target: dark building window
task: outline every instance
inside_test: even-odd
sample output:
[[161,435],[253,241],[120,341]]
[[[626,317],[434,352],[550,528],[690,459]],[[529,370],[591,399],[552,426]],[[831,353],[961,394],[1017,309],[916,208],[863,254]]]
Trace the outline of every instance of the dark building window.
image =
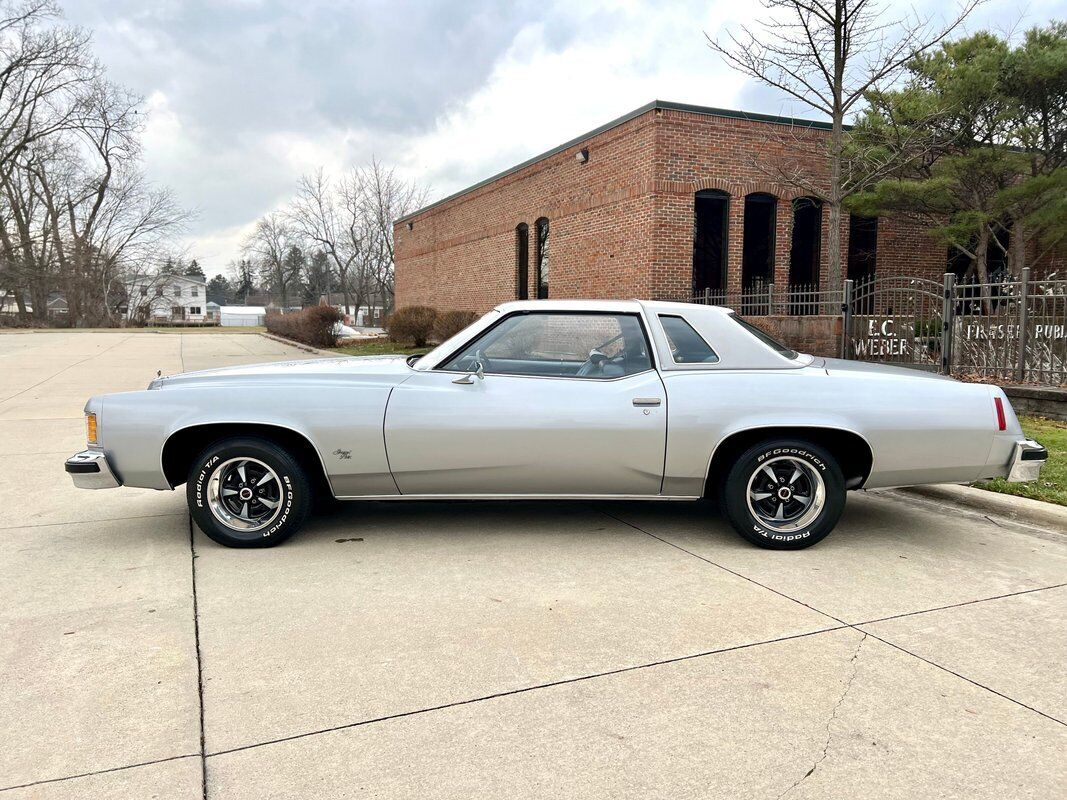
[[792,203],[793,223],[789,268],[789,313],[794,315],[817,314],[821,311],[815,292],[819,287],[820,276],[819,267],[821,244],[822,203],[817,198],[796,198]]
[[987,274],[991,283],[1001,283],[1009,280],[1007,254],[1010,247],[1010,230],[1006,227],[1000,227],[990,237],[987,254]]
[[793,201],[793,226],[790,256],[789,285],[814,285],[819,283],[819,263],[821,248],[822,203],[815,198],[799,198]]
[[863,282],[868,282],[874,279],[876,273],[877,251],[877,238],[878,218],[857,216],[852,214],[849,221],[849,239],[847,257],[847,277],[858,283]]
[[535,223],[537,254],[536,266],[537,276],[537,299],[547,299],[549,295],[549,219],[541,217]]
[[742,290],[749,290],[758,286],[764,286],[774,281],[774,259],[776,212],[777,198],[772,195],[763,193],[756,193],[746,196],[744,209],[742,263]]
[[528,227],[524,222],[516,227],[516,299],[525,300],[529,298],[528,283],[529,255],[529,236]]
[[725,289],[727,241],[727,229],[729,194],[718,190],[703,190],[696,193],[694,203],[694,226],[692,290],[694,296],[722,294]]
[[[987,275],[990,283],[1000,283],[1008,279],[1007,256],[1011,240],[1008,228],[1001,228],[995,234],[990,234],[987,247],[986,262]],[[967,245],[967,251],[955,246],[949,246],[946,270],[955,274],[958,283],[980,283],[976,261],[970,254],[978,251],[978,236],[972,236]]]

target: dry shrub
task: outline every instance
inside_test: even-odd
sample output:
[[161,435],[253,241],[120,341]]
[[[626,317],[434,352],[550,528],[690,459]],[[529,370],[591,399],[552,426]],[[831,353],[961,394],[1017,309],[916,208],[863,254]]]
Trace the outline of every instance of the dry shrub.
[[398,343],[412,342],[416,347],[424,347],[433,333],[437,314],[436,310],[430,307],[422,306],[406,306],[391,313],[385,323],[385,328],[391,341]]
[[284,314],[271,313],[266,316],[266,327],[271,333],[315,347],[324,348],[332,348],[336,346],[335,326],[342,320],[341,312],[331,306],[319,305]]
[[464,311],[454,310],[439,314],[436,319],[433,331],[434,336],[438,342],[442,342],[450,338],[472,324],[479,316],[473,311]]

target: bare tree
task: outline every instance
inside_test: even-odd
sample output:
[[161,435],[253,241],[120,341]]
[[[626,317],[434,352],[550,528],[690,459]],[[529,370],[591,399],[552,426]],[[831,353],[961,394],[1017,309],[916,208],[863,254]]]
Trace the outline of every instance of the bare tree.
[[261,276],[271,291],[278,295],[282,308],[289,306],[289,299],[294,289],[298,287],[301,276],[301,265],[293,265],[286,257],[288,251],[297,241],[294,229],[282,213],[272,212],[259,220],[254,231],[245,242],[244,249],[245,255],[256,263],[259,268]]
[[404,179],[375,158],[368,166],[357,167],[334,183],[322,170],[301,179],[297,195],[284,212],[284,221],[292,233],[305,241],[309,250],[318,249],[325,253],[347,309],[371,304],[372,299],[391,305],[394,287],[394,257],[392,227],[394,221],[425,203],[426,191],[415,183]]
[[360,210],[366,231],[365,260],[365,272],[372,282],[375,292],[389,311],[393,301],[395,285],[395,261],[393,227],[395,221],[425,204],[427,195],[426,189],[397,175],[395,169],[386,167],[376,159],[372,159],[371,165],[354,170],[344,188],[347,203]]
[[[894,81],[909,60],[939,43],[956,30],[981,0],[965,0],[950,21],[940,24],[915,12],[901,19],[888,19],[884,8],[875,0],[762,0],[768,14],[752,28],[743,26],[739,33],[729,32],[723,39],[708,38],[709,44],[726,62],[740,72],[777,89],[831,120],[831,134],[823,154],[829,162],[829,184],[812,174],[796,160],[778,169],[779,179],[793,181],[824,201],[829,207],[829,281],[836,284],[841,278],[841,208],[851,189],[843,169],[846,149],[845,121],[870,91]],[[813,139],[809,135],[803,139],[810,148]]]
[[79,100],[79,118],[68,139],[47,162],[34,147],[21,166],[36,179],[37,194],[45,209],[55,249],[59,285],[65,294],[72,324],[114,322],[115,310],[125,296],[123,286],[130,269],[143,272],[160,241],[180,228],[185,216],[166,191],[150,188],[137,167],[142,123],[139,114],[140,98],[106,81],[96,80]]
[[55,0],[0,0],[0,171],[31,143],[68,128],[80,111],[77,99],[83,87],[98,77],[100,71],[89,52],[89,35],[79,28],[47,25],[61,15]]
[[292,225],[307,242],[324,253],[328,259],[326,276],[327,294],[332,289],[329,272],[337,273],[337,289],[341,292],[346,311],[354,304],[358,308],[363,302],[366,291],[366,283],[358,272],[364,250],[365,227],[358,210],[345,201],[347,194],[336,191],[321,168],[315,174],[302,177],[297,194],[285,213]]

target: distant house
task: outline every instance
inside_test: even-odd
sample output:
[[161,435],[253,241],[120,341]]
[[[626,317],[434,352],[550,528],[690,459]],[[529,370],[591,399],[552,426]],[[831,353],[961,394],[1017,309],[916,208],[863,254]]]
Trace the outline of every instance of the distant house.
[[[13,292],[9,291],[0,296],[0,314],[13,315],[19,313],[18,298]],[[24,294],[23,298],[25,307],[27,313],[32,313],[33,307],[29,297]]]
[[374,296],[369,297],[360,305],[345,305],[342,293],[333,292],[328,295],[324,294],[319,297],[320,304],[331,305],[339,310],[344,316],[344,323],[356,327],[381,327],[384,317],[384,304],[380,297]]
[[208,301],[205,307],[206,309],[205,317],[206,321],[218,323],[220,320],[220,313],[221,305],[213,301]]
[[47,306],[47,312],[49,317],[64,318],[68,317],[69,309],[68,302],[61,292],[54,292],[49,295]]
[[267,309],[262,306],[221,306],[219,310],[220,316],[220,324],[225,327],[264,326]]
[[128,292],[126,314],[128,319],[146,322],[206,322],[206,283],[205,278],[166,274],[136,278],[126,284]]

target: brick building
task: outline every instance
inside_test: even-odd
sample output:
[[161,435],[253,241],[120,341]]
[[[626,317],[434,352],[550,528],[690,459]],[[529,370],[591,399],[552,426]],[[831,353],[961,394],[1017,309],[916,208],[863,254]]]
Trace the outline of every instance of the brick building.
[[[695,294],[730,294],[768,284],[840,286],[839,278],[828,276],[827,252],[828,209],[793,186],[770,181],[768,165],[786,163],[810,151],[808,168],[818,175],[827,169],[813,144],[829,135],[829,124],[655,101],[562,145],[396,221],[396,305],[426,304],[437,308],[482,311],[507,300],[543,297],[688,299]],[[947,265],[947,250],[914,221],[901,218],[864,219],[842,215],[842,264],[849,277],[860,280],[876,275],[919,275],[939,281]]]

